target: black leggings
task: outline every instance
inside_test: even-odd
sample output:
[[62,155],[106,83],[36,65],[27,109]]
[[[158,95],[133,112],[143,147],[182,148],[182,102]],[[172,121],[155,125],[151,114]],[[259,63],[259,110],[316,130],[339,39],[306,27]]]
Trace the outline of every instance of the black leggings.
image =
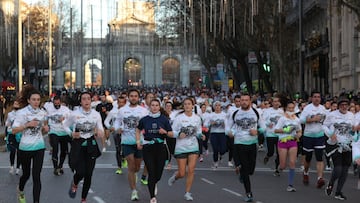
[[229,158],[228,161],[232,161],[233,157],[234,141],[234,137],[231,137],[227,136],[227,145],[228,153],[229,157],[227,158]]
[[334,166],[329,184],[333,186],[336,180],[338,180],[336,191],[337,193],[341,192],[348,175],[348,170],[351,165],[352,159],[352,153],[348,151],[349,152],[344,152],[340,153],[337,151],[331,155],[331,158],[333,162]]
[[266,156],[270,158],[271,157],[273,156],[275,151],[276,151],[275,166],[276,170],[278,168],[279,164],[279,157],[277,145],[278,143],[278,137],[266,137],[267,151],[267,152]]
[[[49,134],[50,144],[52,148],[52,158],[54,169],[61,168],[63,167],[63,164],[68,153],[68,145],[71,140],[69,136],[58,136],[55,134]],[[60,160],[58,159],[59,143],[60,145]]]
[[33,160],[32,167],[33,189],[33,201],[34,203],[38,203],[40,198],[41,185],[40,174],[42,169],[44,156],[44,149],[40,149],[42,150],[30,151],[25,151],[19,150],[19,156],[23,172],[22,176],[20,177],[19,186],[19,190],[24,192],[24,188],[26,183],[30,176],[31,164],[31,160]]
[[86,199],[89,190],[91,185],[92,175],[93,171],[95,167],[96,159],[91,156],[87,151],[88,147],[86,146],[82,146],[79,153],[79,157],[76,169],[76,171],[73,177],[74,184],[77,185],[83,179],[85,180],[84,181],[82,193],[82,199]]
[[238,166],[240,165],[240,178],[243,180],[246,193],[250,193],[251,191],[250,175],[253,175],[255,169],[257,152],[256,145],[256,144],[247,145],[239,144],[235,144],[234,147],[234,157],[235,165]]
[[20,162],[18,148],[19,144],[16,140],[15,135],[11,134],[9,134],[7,139],[8,139],[9,142],[8,147],[7,147],[10,153],[9,155],[10,163],[11,166],[14,166],[15,160],[16,154],[17,156],[17,163],[16,168],[19,168],[20,166]]
[[227,138],[225,134],[226,133],[211,133],[210,138],[211,143],[213,150],[213,161],[216,162],[217,162],[219,158],[219,154],[221,156],[226,153],[227,148],[226,141],[227,143]]
[[168,154],[169,152],[168,159],[169,164],[171,160],[171,159],[174,154],[176,142],[176,138],[174,138],[166,137],[166,144],[168,148]]
[[147,168],[148,172],[148,187],[150,194],[151,198],[155,197],[155,186],[156,184],[161,178],[165,164],[165,163],[167,156],[167,150],[165,145],[160,143],[157,144],[145,145],[144,144],[143,151],[143,159]]
[[116,149],[116,156],[117,164],[118,168],[122,168],[122,162],[123,158],[122,153],[121,136],[121,134],[115,133],[113,135],[114,142]]

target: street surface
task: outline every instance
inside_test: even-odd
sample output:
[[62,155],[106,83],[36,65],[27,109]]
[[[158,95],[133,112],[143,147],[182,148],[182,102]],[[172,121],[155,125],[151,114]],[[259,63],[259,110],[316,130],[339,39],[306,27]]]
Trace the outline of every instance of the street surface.
[[[251,181],[254,198],[254,202],[263,203],[283,203],[287,202],[296,203],[312,203],[339,202],[339,200],[326,196],[323,189],[316,189],[316,175],[312,169],[310,175],[310,182],[309,186],[302,185],[302,175],[298,168],[295,179],[295,186],[297,192],[287,192],[287,171],[282,172],[280,177],[273,177],[273,169],[274,165],[272,158],[266,166],[262,163],[265,152],[259,152],[257,159],[257,166],[255,174],[251,177]],[[218,203],[243,202],[244,188],[240,183],[233,169],[227,166],[227,153],[224,157],[217,170],[211,169],[212,161],[211,153],[204,158],[204,162],[197,164],[194,183],[191,192],[194,198],[194,202]],[[115,174],[115,155],[113,144],[97,161],[96,168],[93,175],[92,185],[87,200],[88,203],[92,203],[131,202],[130,199],[131,192],[128,185],[127,178],[127,172],[125,168],[122,175]],[[72,176],[66,160],[65,169],[65,174],[62,176],[54,176],[52,167],[51,158],[48,149],[45,154],[43,169],[41,176],[42,180],[41,202],[46,203],[67,203],[80,202],[80,199],[82,187],[79,187],[78,193],[75,199],[68,198],[68,190]],[[8,152],[0,152],[0,203],[17,203],[16,188],[19,180],[19,176],[9,174],[9,156]],[[185,179],[177,180],[173,186],[168,186],[167,181],[170,176],[174,173],[176,167],[175,160],[172,159],[173,167],[171,171],[165,169],[161,180],[158,184],[158,202],[186,202],[183,198],[185,191]],[[349,173],[348,179],[343,190],[344,195],[349,199],[345,202],[352,203],[359,202],[360,196],[360,191],[356,189],[357,183],[357,179],[353,174],[351,169]],[[137,186],[140,198],[139,203],[148,202],[150,198],[147,187],[138,182]],[[25,187],[25,194],[28,202],[32,202],[32,180],[30,178]],[[325,172],[325,179],[330,178],[330,172]],[[313,163],[312,168],[315,168]]]

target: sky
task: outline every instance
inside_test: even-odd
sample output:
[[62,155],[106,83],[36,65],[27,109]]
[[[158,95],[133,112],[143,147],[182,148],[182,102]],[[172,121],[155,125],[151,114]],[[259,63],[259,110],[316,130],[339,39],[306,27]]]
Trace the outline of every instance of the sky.
[[[83,21],[85,33],[85,37],[90,38],[92,33],[94,38],[98,38],[102,35],[104,38],[108,32],[108,28],[107,23],[112,19],[116,17],[116,0],[83,0]],[[67,2],[73,4],[73,8],[77,10],[79,22],[80,20],[81,0],[51,0],[55,3],[59,1]],[[48,2],[48,0],[23,0],[29,4],[34,4],[40,2]],[[93,34],[91,31],[91,3],[93,6]]]

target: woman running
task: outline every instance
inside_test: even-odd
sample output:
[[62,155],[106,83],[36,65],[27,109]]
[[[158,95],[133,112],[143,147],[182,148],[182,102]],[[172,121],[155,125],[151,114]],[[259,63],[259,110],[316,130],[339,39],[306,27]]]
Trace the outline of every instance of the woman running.
[[[16,116],[16,112],[18,111],[20,107],[18,101],[14,101],[13,105],[13,109],[12,111],[8,113],[6,122],[5,122],[7,137],[6,142],[7,140],[7,146],[8,150],[10,153],[10,169],[9,173],[14,175],[14,170],[17,176],[18,175],[20,171],[20,160],[18,154],[19,143],[21,138],[21,133],[13,134],[12,131],[12,125],[14,121]],[[16,170],[15,170],[14,165],[16,155],[17,159]]]
[[102,137],[104,135],[104,131],[101,117],[99,113],[93,109],[91,109],[91,95],[87,92],[80,93],[80,101],[81,107],[71,113],[71,114],[64,122],[64,127],[66,130],[73,138],[69,158],[69,166],[75,173],[69,189],[69,195],[71,198],[75,198],[79,182],[84,179],[83,188],[81,198],[81,203],[86,203],[86,198],[91,185],[92,174],[95,166],[96,160],[101,154],[96,141],[96,136]]
[[226,153],[226,143],[227,139],[225,133],[225,126],[226,114],[222,110],[221,102],[217,101],[214,104],[214,106],[215,112],[211,113],[208,118],[209,118],[207,122],[205,124],[206,127],[210,128],[210,140],[213,150],[213,160],[214,164],[213,167],[215,170],[218,166],[219,159],[219,155],[221,156],[220,157]]
[[[176,142],[176,138],[170,137],[166,137],[166,144],[168,148],[169,152],[168,152],[169,154],[168,159],[169,159],[167,164],[166,169],[171,169],[171,161],[172,157],[174,154],[175,146]],[[172,102],[171,101],[167,101],[165,104],[165,110],[168,116],[169,116],[169,121],[171,126],[173,124],[174,118],[176,115],[176,111],[173,110]]]
[[30,176],[31,164],[32,162],[33,191],[33,202],[38,203],[40,199],[41,185],[40,174],[42,169],[45,149],[45,143],[43,138],[43,134],[47,133],[49,130],[46,120],[47,115],[45,111],[40,108],[40,101],[41,97],[40,92],[30,85],[24,87],[19,100],[19,107],[25,107],[17,111],[15,120],[12,126],[12,134],[22,133],[22,135],[19,146],[19,153],[20,163],[22,167],[23,174],[20,178],[18,189],[18,198],[20,203],[25,203],[26,201],[24,193],[24,188],[26,183]]
[[299,118],[295,114],[295,105],[293,102],[289,102],[286,104],[284,116],[280,117],[274,129],[274,133],[277,133],[279,137],[278,146],[279,158],[280,166],[280,170],[284,170],[286,167],[286,160],[289,159],[289,166],[288,183],[287,192],[295,192],[296,190],[294,187],[295,165],[297,157],[297,151],[298,147],[297,144],[297,140],[302,136],[301,129],[301,124]]
[[[143,159],[148,170],[148,187],[150,194],[151,199],[149,203],[156,203],[156,184],[161,178],[167,156],[167,150],[165,144],[165,138],[169,136],[172,138],[173,134],[169,120],[164,114],[160,112],[160,101],[154,98],[150,103],[150,110],[149,115],[142,118],[139,122],[139,124],[136,130],[136,141],[138,150],[143,150]],[[141,133],[144,129],[144,139],[141,144]]]
[[188,166],[188,172],[186,180],[186,192],[184,196],[185,200],[190,201],[194,200],[190,192],[191,188],[194,178],[194,171],[199,153],[199,147],[197,137],[205,138],[202,134],[201,123],[201,118],[193,112],[194,102],[191,98],[187,98],[183,100],[184,112],[179,113],[174,122],[172,127],[173,129],[174,137],[176,137],[175,156],[177,160],[178,167],[178,171],[173,174],[168,181],[168,184],[171,186],[177,180],[184,177],[186,172],[186,166]]

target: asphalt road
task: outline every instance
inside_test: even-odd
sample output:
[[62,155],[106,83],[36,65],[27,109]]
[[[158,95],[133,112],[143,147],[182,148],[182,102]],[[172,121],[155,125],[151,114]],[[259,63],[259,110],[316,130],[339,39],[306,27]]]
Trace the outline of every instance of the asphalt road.
[[[280,177],[273,177],[273,158],[269,162],[267,166],[263,165],[262,160],[265,153],[260,151],[258,154],[256,172],[251,178],[252,187],[254,196],[254,202],[263,203],[285,203],[289,202],[294,203],[304,203],[339,202],[339,200],[326,196],[323,189],[316,189],[316,174],[312,170],[310,174],[310,183],[307,187],[302,184],[302,175],[300,169],[296,170],[295,185],[297,192],[287,192],[287,171],[282,172]],[[227,167],[227,154],[217,170],[211,168],[212,161],[211,154],[205,157],[204,162],[197,164],[195,179],[191,192],[194,198],[194,202],[214,203],[243,202],[244,188],[240,183],[234,172],[234,168]],[[88,198],[88,203],[131,202],[130,199],[131,192],[129,188],[127,180],[126,169],[124,169],[124,174],[120,175],[115,174],[116,167],[114,150],[112,145],[97,161],[97,165],[93,175],[92,185]],[[72,175],[66,164],[64,176],[54,176],[50,157],[48,150],[45,155],[43,169],[41,176],[42,183],[41,202],[50,203],[65,203],[80,202],[80,191],[75,199],[70,199],[67,193],[68,191]],[[17,203],[16,188],[19,180],[19,176],[9,174],[9,154],[6,152],[0,152],[0,203]],[[167,181],[176,169],[176,165],[173,159],[173,169],[164,171],[162,178],[158,186],[158,202],[186,202],[183,198],[185,191],[185,179],[178,180],[172,187],[167,185]],[[343,190],[344,195],[349,199],[345,202],[360,202],[360,191],[356,189],[358,179],[350,172],[347,181]],[[149,202],[150,199],[147,187],[138,182],[137,186],[140,198],[139,202]],[[25,192],[28,202],[32,202],[32,182],[31,177],[25,187]],[[330,178],[330,172],[325,172],[325,179]]]

